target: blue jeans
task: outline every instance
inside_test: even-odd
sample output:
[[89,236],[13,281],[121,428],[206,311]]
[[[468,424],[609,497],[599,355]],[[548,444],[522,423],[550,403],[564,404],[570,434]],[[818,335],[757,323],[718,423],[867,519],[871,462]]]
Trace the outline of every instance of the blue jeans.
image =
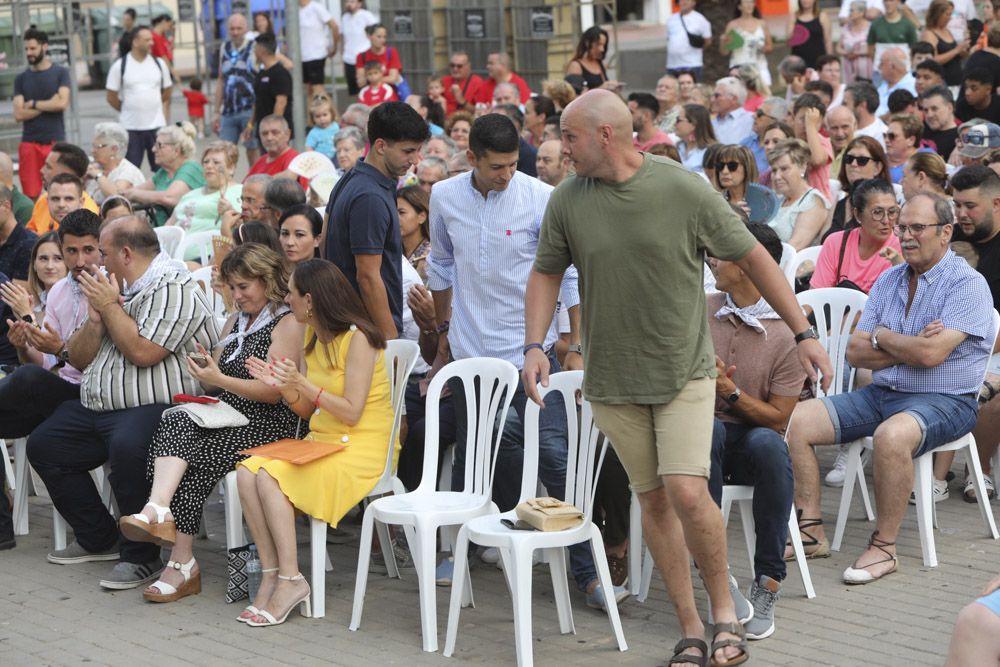
[[[240,144],[240,137],[250,118],[252,110],[247,110],[240,112],[221,116],[219,136],[223,140],[238,145]],[[251,150],[260,149],[256,133],[251,133],[250,139],[243,143],[244,147]]]
[[754,486],[752,506],[756,537],[756,550],[754,556],[755,577],[766,575],[779,582],[787,576],[784,554],[794,490],[793,474],[787,446],[780,435],[772,429],[722,421],[716,418],[714,422],[712,448],[712,464],[709,482],[710,493],[717,504],[721,504],[723,483]]
[[[494,476],[493,499],[501,511],[508,511],[514,508],[519,500],[523,465],[524,422],[527,397],[519,378],[511,405],[519,420],[509,419],[501,435]],[[554,394],[546,399],[546,406],[539,414],[539,479],[552,497],[565,500],[565,490],[568,434],[565,407],[560,394]],[[452,380],[448,382],[452,393],[455,415],[455,449],[451,489],[465,489],[464,471],[467,424],[467,411],[462,381]],[[583,590],[597,578],[592,552],[586,542],[570,546],[570,568],[579,587]],[[561,370],[554,349],[548,352],[552,374]]]
[[978,414],[978,406],[975,394],[961,395],[950,395],[938,393],[911,393],[895,391],[872,384],[856,391],[822,398],[831,420],[834,431],[836,443],[845,443],[873,435],[879,425],[895,414],[904,413],[911,415],[921,427],[922,437],[920,444],[913,454],[914,458],[969,433],[975,425]]

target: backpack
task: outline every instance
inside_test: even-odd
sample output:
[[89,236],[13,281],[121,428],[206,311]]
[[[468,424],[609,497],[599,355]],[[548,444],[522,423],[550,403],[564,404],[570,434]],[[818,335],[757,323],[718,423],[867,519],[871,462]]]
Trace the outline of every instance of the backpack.
[[[127,56],[130,54],[127,52],[126,54],[120,57],[120,88],[118,92],[119,100],[122,104],[124,101],[124,76],[127,63]],[[157,66],[160,74],[160,90],[163,91],[164,75],[164,70],[165,66],[162,60],[158,57],[150,54]]]

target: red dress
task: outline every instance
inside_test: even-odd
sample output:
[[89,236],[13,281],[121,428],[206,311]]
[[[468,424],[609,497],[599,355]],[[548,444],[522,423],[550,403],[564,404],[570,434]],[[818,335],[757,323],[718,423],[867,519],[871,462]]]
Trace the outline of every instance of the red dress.
[[204,94],[199,91],[187,90],[182,90],[183,94],[187,101],[188,113],[189,118],[204,118],[205,114],[204,109],[209,100]]

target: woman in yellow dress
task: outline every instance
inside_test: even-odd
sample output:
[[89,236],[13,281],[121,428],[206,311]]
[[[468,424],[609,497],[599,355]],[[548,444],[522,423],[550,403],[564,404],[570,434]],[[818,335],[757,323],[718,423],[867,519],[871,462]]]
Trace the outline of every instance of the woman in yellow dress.
[[340,270],[327,261],[315,259],[299,263],[291,277],[286,302],[297,321],[306,325],[304,363],[301,369],[288,359],[251,359],[246,362],[251,375],[278,388],[290,408],[303,419],[309,419],[310,440],[346,445],[344,450],[301,465],[254,455],[238,464],[238,486],[244,514],[258,549],[263,575],[258,594],[238,619],[254,627],[281,624],[296,605],[303,604],[308,616],[310,588],[298,570],[294,509],[334,525],[374,488],[385,467],[393,418],[388,377],[384,364],[385,338],[368,317],[362,302]]

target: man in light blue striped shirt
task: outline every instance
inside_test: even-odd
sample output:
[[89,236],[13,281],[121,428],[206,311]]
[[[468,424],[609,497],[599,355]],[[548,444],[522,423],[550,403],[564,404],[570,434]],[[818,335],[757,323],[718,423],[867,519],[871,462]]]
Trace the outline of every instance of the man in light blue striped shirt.
[[[436,369],[451,360],[478,357],[502,358],[519,368],[523,367],[524,301],[527,279],[535,258],[541,222],[552,187],[517,171],[520,138],[513,122],[503,114],[488,114],[476,120],[470,134],[468,157],[474,170],[435,184],[431,193],[430,220],[432,247],[428,265],[428,285],[433,295],[440,330]],[[567,446],[566,418],[563,406],[555,402],[540,413],[539,478],[553,497],[564,498]],[[494,476],[494,498],[502,511],[512,509],[518,500],[523,456],[524,388],[519,385],[512,404],[521,421],[507,423]],[[467,424],[461,383],[452,383],[456,416],[456,446],[451,488],[464,489],[464,449]],[[598,583],[591,553],[583,544],[571,548],[571,567],[579,587],[591,594]],[[576,272],[570,270],[562,282],[562,302],[571,312],[571,343],[580,344],[576,326],[579,301]],[[541,346],[559,370],[553,347],[558,337],[554,316]],[[568,368],[583,368],[578,347],[566,357]]]
[[953,225],[952,203],[940,195],[923,193],[910,198],[893,224],[906,262],[884,271],[872,288],[864,312],[848,344],[847,359],[854,367],[873,369],[873,383],[860,390],[801,403],[793,414],[787,437],[795,473],[795,500],[806,553],[829,554],[820,516],[819,473],[813,446],[849,442],[868,436],[874,438],[875,489],[879,515],[867,549],[843,575],[847,584],[866,584],[897,570],[896,538],[913,484],[914,467],[910,461],[970,432],[977,419],[977,393],[983,380],[995,335],[991,293],[984,278],[949,248]]

